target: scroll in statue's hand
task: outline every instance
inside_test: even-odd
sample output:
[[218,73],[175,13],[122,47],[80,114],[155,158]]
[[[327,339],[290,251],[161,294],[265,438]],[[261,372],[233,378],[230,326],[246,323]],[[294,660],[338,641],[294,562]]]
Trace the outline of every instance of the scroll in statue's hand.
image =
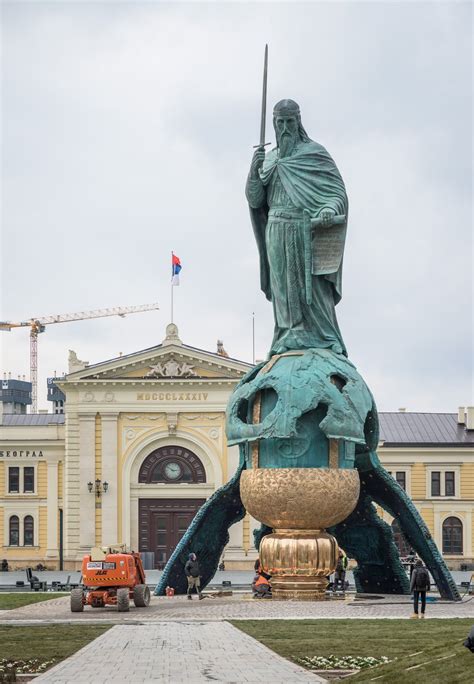
[[253,178],[258,178],[258,170],[262,167],[265,157],[265,153],[264,149],[259,147],[254,152],[251,164],[250,171],[250,176]]

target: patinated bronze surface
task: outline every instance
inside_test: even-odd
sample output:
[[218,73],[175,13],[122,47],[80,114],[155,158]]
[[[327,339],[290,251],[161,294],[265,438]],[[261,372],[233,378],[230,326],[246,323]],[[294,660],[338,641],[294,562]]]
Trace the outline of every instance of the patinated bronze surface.
[[423,520],[405,492],[381,466],[376,453],[379,434],[377,411],[371,392],[349,358],[334,311],[342,295],[342,266],[349,205],[343,181],[334,161],[324,147],[310,139],[302,124],[299,106],[292,100],[283,100],[274,105],[273,118],[277,146],[265,156],[263,125],[260,144],[253,156],[245,188],[260,259],[261,288],[273,306],[275,329],[268,360],[252,369],[238,384],[229,402],[227,414],[227,442],[239,445],[241,458],[237,474],[204,504],[170,559],[155,593],[163,593],[168,583],[184,593],[186,586],[182,568],[190,550],[199,555],[204,585],[212,578],[228,536],[228,528],[248,511],[263,524],[254,536],[263,567],[272,574],[275,599],[323,599],[328,575],[335,569],[338,542],[357,563],[354,574],[358,592],[409,593],[409,581],[401,564],[390,527],[377,516],[373,501],[397,518],[406,539],[428,566],[443,597],[459,600],[459,594],[449,572]]
[[246,185],[246,193],[260,256],[261,287],[268,299],[272,301],[275,320],[275,332],[270,355],[294,349],[327,348],[339,353],[347,353],[336,318],[335,307],[342,295],[342,261],[347,223],[348,203],[344,183],[333,159],[323,146],[311,140],[302,125],[299,107],[293,100],[282,100],[274,106],[273,119],[277,145],[266,157],[261,146],[255,151]]

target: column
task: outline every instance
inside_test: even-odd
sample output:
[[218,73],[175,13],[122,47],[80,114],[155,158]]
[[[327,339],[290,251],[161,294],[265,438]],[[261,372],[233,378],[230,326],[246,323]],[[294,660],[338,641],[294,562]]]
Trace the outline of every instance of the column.
[[[102,482],[108,481],[108,491],[102,494],[101,500],[102,506],[102,541],[103,545],[113,545],[118,543],[118,463],[117,455],[118,447],[118,436],[117,413],[112,413],[108,414],[101,414],[102,428]],[[129,492],[123,492],[123,497],[129,496]]]
[[245,561],[245,554],[243,548],[243,522],[242,520],[232,525],[229,529],[229,542],[225,548],[225,554],[224,558],[225,562],[236,561]]
[[[225,561],[245,561],[245,553],[243,547],[243,520],[242,520],[232,525],[229,529],[229,542],[225,548]],[[229,477],[234,474],[237,469],[239,462],[239,446],[229,446],[227,450],[227,472],[229,473]]]
[[88,482],[94,482],[95,478],[95,414],[81,414],[79,417],[79,453],[80,461],[79,465],[80,481],[79,495],[80,501],[80,533],[79,538],[81,551],[88,551],[95,546],[95,494],[88,491]]
[[46,558],[58,558],[58,461],[47,461],[47,545]]
[[254,544],[254,536],[253,531],[261,528],[261,522],[257,520],[250,515],[249,516],[249,546],[247,558],[251,560],[255,561],[258,555],[258,552]]

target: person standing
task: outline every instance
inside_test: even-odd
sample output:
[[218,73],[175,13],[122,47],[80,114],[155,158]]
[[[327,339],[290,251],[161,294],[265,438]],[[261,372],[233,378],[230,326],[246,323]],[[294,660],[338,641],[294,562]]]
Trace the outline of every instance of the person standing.
[[416,560],[416,555],[414,550],[412,549],[411,548],[406,560],[409,567],[410,575],[410,581],[412,576]]
[[203,597],[200,587],[200,569],[196,554],[194,553],[190,553],[187,561],[185,567],[185,573],[187,577],[188,583],[187,595],[189,600],[192,600],[191,592],[194,587],[197,592],[200,600],[204,598]]
[[335,575],[333,589],[333,593],[336,593],[339,583],[343,592],[345,591],[345,582],[346,572],[348,564],[348,560],[346,555],[341,548],[340,550],[335,571]]
[[467,648],[473,653],[474,653],[474,625],[473,625],[466,640],[462,644]]
[[[411,577],[410,588],[411,592],[413,592],[414,604],[414,612],[411,618],[425,617],[426,599],[426,594],[430,589],[430,578],[428,570],[423,564],[421,560],[417,560]],[[421,597],[421,614],[419,617],[419,601]]]

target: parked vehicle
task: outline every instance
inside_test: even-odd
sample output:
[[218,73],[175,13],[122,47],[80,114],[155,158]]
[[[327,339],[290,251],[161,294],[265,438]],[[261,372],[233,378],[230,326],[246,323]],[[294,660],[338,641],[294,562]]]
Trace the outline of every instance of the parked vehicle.
[[118,547],[109,547],[106,551],[99,549],[93,549],[92,553],[84,556],[82,564],[82,586],[72,589],[70,603],[72,612],[83,612],[85,604],[95,608],[105,607],[107,605],[116,605],[119,612],[128,612],[132,599],[136,607],[147,607],[150,602],[150,590],[146,584],[145,575],[141,559],[138,553],[126,550],[122,545]]

